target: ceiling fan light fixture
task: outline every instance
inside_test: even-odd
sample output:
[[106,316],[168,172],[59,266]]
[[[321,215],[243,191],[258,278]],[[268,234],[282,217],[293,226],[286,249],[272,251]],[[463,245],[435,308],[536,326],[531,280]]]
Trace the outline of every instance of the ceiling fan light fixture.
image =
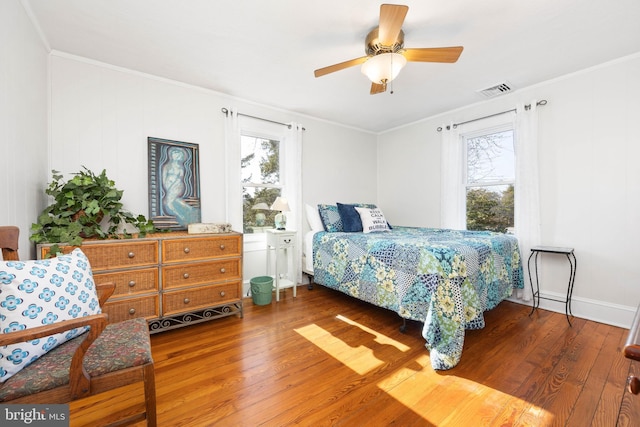
[[407,61],[403,55],[398,53],[382,53],[368,59],[362,66],[361,70],[373,83],[380,84],[388,83],[397,77],[402,68],[406,65]]

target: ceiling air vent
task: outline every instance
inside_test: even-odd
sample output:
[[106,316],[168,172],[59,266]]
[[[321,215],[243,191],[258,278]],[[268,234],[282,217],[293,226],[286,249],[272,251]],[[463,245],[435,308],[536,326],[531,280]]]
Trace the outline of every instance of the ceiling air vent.
[[490,98],[508,93],[512,90],[511,84],[507,82],[503,82],[493,86],[477,91],[486,98]]

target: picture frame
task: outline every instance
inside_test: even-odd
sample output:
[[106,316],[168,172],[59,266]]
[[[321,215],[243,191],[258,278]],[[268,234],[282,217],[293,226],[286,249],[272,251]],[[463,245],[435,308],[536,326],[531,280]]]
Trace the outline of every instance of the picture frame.
[[199,145],[193,143],[176,141],[152,137],[148,137],[149,205],[149,216],[158,230],[186,230],[189,224],[201,222],[201,216],[199,162]]

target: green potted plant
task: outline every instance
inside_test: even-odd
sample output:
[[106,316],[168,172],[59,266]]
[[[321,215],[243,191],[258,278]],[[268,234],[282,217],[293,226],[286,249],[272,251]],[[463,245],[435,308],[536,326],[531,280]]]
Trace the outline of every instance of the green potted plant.
[[136,228],[140,237],[144,237],[147,233],[155,231],[154,223],[142,215],[135,216],[124,209],[120,200],[124,191],[116,189],[115,182],[107,177],[105,169],[98,175],[83,166],[81,171],[74,174],[72,178],[65,181],[59,171],[52,170],[53,179],[44,192],[54,199],[53,203],[43,210],[36,223],[32,224],[30,240],[35,243],[54,243],[50,251],[53,256],[61,251],[57,243],[63,243],[74,246],[81,246],[83,239],[88,238],[104,239],[109,238],[131,238],[132,236],[122,225],[129,224]]

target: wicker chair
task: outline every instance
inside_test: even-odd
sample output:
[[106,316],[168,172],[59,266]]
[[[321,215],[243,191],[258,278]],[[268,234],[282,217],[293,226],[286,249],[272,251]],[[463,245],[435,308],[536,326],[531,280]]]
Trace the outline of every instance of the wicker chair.
[[[108,314],[102,313],[9,333],[0,333],[0,346],[24,342],[84,326],[90,326],[90,330],[50,351],[20,371],[0,385],[0,403],[53,404],[65,403],[138,382],[144,382],[145,412],[113,423],[120,425],[146,420],[148,426],[156,426],[156,404],[154,367],[151,352],[148,326],[144,317],[107,325]],[[0,244],[4,260],[18,260],[18,227],[0,227]],[[102,307],[115,288],[115,284],[96,285],[100,305]]]

